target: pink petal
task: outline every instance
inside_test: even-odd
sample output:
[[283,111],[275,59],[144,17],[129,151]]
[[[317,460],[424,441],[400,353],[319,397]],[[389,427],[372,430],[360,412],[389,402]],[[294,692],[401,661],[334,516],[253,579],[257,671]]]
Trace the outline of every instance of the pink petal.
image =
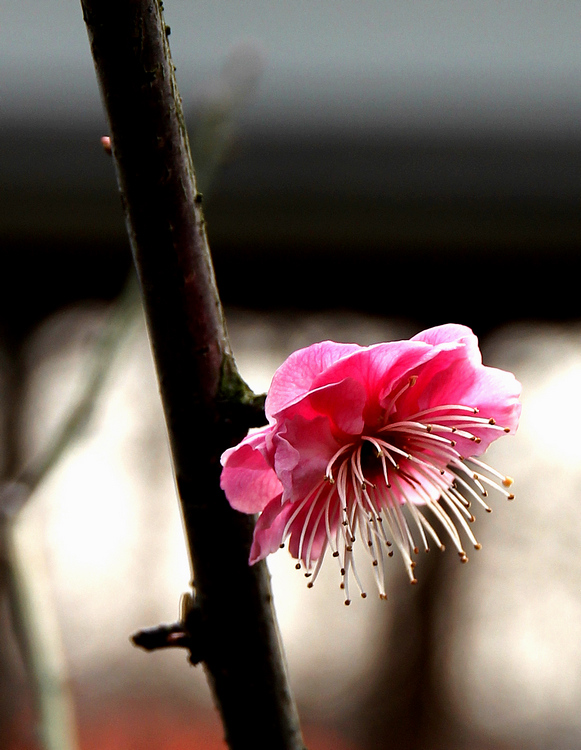
[[456,324],[446,324],[427,329],[417,334],[410,339],[413,341],[422,341],[433,345],[437,345],[445,343],[451,343],[460,342],[468,346],[471,352],[475,350],[478,351],[478,357],[480,361],[477,338],[474,334],[471,329],[465,326]]
[[[454,324],[448,324],[435,327],[422,332],[413,337],[412,341],[422,341],[431,345],[432,353],[413,373],[416,385],[407,391],[398,401],[397,410],[400,416],[418,411],[428,402],[430,406],[447,403],[469,405],[464,402],[443,400],[439,401],[437,397],[429,398],[425,395],[432,391],[434,383],[447,379],[452,387],[457,392],[458,381],[465,377],[472,377],[472,373],[483,364],[477,338],[468,327]],[[458,369],[450,369],[454,363],[456,368],[467,368],[463,376]],[[389,395],[385,393],[386,403]]]
[[[318,560],[328,544],[327,532],[324,517],[324,500],[319,500],[308,517],[310,506],[303,509],[292,523],[290,528],[289,549],[290,554],[296,559],[301,558],[306,567],[310,567],[311,563]],[[336,506],[331,514],[330,527],[331,535],[335,532],[339,521],[338,516],[339,501],[337,500]]]
[[291,516],[295,506],[290,502],[283,503],[280,496],[273,499],[264,509],[257,521],[254,532],[253,540],[248,563],[253,564],[279,549],[282,542],[282,536],[287,520]]
[[275,450],[274,464],[276,473],[284,488],[285,497],[295,501],[308,495],[324,482],[327,464],[342,444],[334,438],[329,419],[320,415],[313,419],[306,419],[299,415],[285,422],[284,427],[276,433],[273,439]]
[[282,486],[273,469],[267,461],[267,455],[266,438],[271,428],[269,427],[248,436],[237,446],[226,451],[221,458],[223,467],[220,484],[230,504],[234,509],[247,513],[254,513],[262,511],[271,500],[282,493]]
[[[515,433],[518,426],[521,410],[519,399],[521,391],[521,385],[511,373],[493,368],[481,366],[473,375],[471,380],[466,379],[464,383],[465,389],[463,394],[458,394],[460,403],[474,404],[479,410],[478,416],[487,419],[493,419],[499,427],[508,429],[511,434]],[[480,439],[480,443],[463,447],[459,444],[457,448],[463,455],[477,456],[483,453],[493,441],[505,433],[499,431],[475,428],[469,430]]]
[[336,432],[351,435],[360,434],[364,425],[363,414],[366,402],[367,396],[362,384],[351,378],[345,378],[339,382],[320,387],[306,393],[302,398],[297,400],[277,413],[276,419],[279,424],[284,424],[289,420],[299,415],[306,419],[314,419],[320,416],[325,416]]
[[[521,411],[519,400],[521,385],[511,373],[477,363],[474,357],[454,357],[445,354],[439,359],[443,362],[448,362],[448,366],[437,371],[429,373],[429,379],[423,380],[426,373],[421,374],[416,386],[407,392],[400,405],[399,417],[403,419],[417,411],[441,405],[463,405],[478,409],[477,418],[493,419],[499,427],[509,429],[512,434],[516,431]],[[456,449],[462,456],[476,456],[482,454],[493,441],[505,433],[496,429],[469,427],[469,431],[480,439],[479,444],[458,436]],[[439,421],[435,415],[433,422]]]
[[324,341],[297,351],[290,355],[275,373],[267,396],[265,408],[267,416],[271,417],[301,398],[312,388],[312,384],[317,375],[324,371],[335,361],[362,348],[356,344],[346,344],[329,341]]
[[[366,395],[366,403],[363,415],[365,423],[374,427],[380,415],[380,407],[391,400],[395,385],[401,382],[405,375],[410,374],[421,365],[436,355],[438,349],[424,342],[396,341],[363,348],[340,359],[317,376],[313,382],[313,388],[320,388],[329,383],[340,382],[348,379],[359,383]],[[448,347],[454,347],[458,344],[447,344]],[[352,432],[359,432],[361,428]]]

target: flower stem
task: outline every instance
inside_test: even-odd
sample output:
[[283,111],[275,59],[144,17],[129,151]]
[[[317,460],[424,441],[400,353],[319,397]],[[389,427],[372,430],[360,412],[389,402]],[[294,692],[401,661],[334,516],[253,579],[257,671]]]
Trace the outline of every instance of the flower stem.
[[253,522],[230,508],[219,486],[221,452],[242,438],[250,425],[259,422],[260,403],[241,379],[232,361],[205,232],[200,196],[197,192],[184,120],[167,41],[167,34],[158,0],[81,0],[102,95],[108,114],[113,152],[163,401],[193,573],[198,640],[195,649],[203,661],[223,719],[227,741],[234,750],[240,748],[300,750],[303,745],[294,702],[291,695],[273,609],[267,568],[263,565],[247,566]]

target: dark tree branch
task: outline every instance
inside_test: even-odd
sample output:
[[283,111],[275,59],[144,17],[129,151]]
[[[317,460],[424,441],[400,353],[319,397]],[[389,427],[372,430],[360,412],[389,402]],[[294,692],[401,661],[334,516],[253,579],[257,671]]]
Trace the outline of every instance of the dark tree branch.
[[[180,622],[167,625],[163,624],[149,628],[145,628],[140,630],[131,637],[133,644],[147,651],[151,651],[175,647],[185,648],[191,651],[192,647],[191,639],[188,633],[185,632]],[[199,663],[200,659],[193,663]]]
[[252,518],[232,511],[219,487],[220,454],[244,435],[249,425],[260,422],[262,404],[240,379],[231,357],[205,233],[200,197],[196,191],[187,137],[161,10],[157,0],[81,0],[101,89],[109,119],[111,141],[163,402],[194,577],[195,605],[199,610],[204,632],[203,659],[223,720],[230,748],[298,750],[303,744],[287,677],[272,606],[268,573],[264,563],[249,567],[247,563],[253,528]]

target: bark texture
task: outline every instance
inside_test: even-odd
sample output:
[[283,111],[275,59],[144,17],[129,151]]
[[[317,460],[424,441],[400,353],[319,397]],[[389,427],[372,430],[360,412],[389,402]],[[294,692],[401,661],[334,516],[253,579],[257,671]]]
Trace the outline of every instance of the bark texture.
[[265,565],[247,566],[253,527],[252,519],[231,509],[219,486],[220,454],[244,435],[250,425],[259,422],[256,399],[239,377],[231,357],[205,233],[201,196],[197,193],[186,132],[160,5],[156,0],[81,0],[102,95],[108,114],[112,147],[163,401],[193,572],[195,597],[186,620],[192,623],[192,659],[203,660],[224,722],[226,738],[231,748],[303,749],[303,742],[290,690],[272,606],[268,573]]

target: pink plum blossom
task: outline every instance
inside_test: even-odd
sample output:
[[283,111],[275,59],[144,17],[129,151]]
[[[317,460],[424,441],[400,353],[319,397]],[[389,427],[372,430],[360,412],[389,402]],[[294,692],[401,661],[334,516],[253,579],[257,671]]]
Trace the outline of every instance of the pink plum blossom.
[[251,565],[287,543],[291,554],[313,584],[328,549],[338,561],[347,605],[351,570],[361,594],[365,596],[355,565],[353,551],[356,540],[369,556],[381,598],[386,598],[385,566],[394,546],[400,550],[412,583],[416,583],[414,557],[422,546],[427,552],[430,540],[443,550],[442,534],[451,540],[463,562],[467,560],[463,536],[477,549],[481,548],[472,531],[471,502],[476,501],[490,511],[485,499],[490,487],[512,499],[511,480],[485,464],[478,458],[496,438],[516,431],[520,414],[520,385],[511,373],[483,365],[476,337],[469,328],[450,324],[429,329],[408,340],[366,346],[325,341],[294,352],[275,373],[266,401],[267,426],[251,434],[223,454],[221,485],[233,509],[251,514],[259,513],[250,554]]

